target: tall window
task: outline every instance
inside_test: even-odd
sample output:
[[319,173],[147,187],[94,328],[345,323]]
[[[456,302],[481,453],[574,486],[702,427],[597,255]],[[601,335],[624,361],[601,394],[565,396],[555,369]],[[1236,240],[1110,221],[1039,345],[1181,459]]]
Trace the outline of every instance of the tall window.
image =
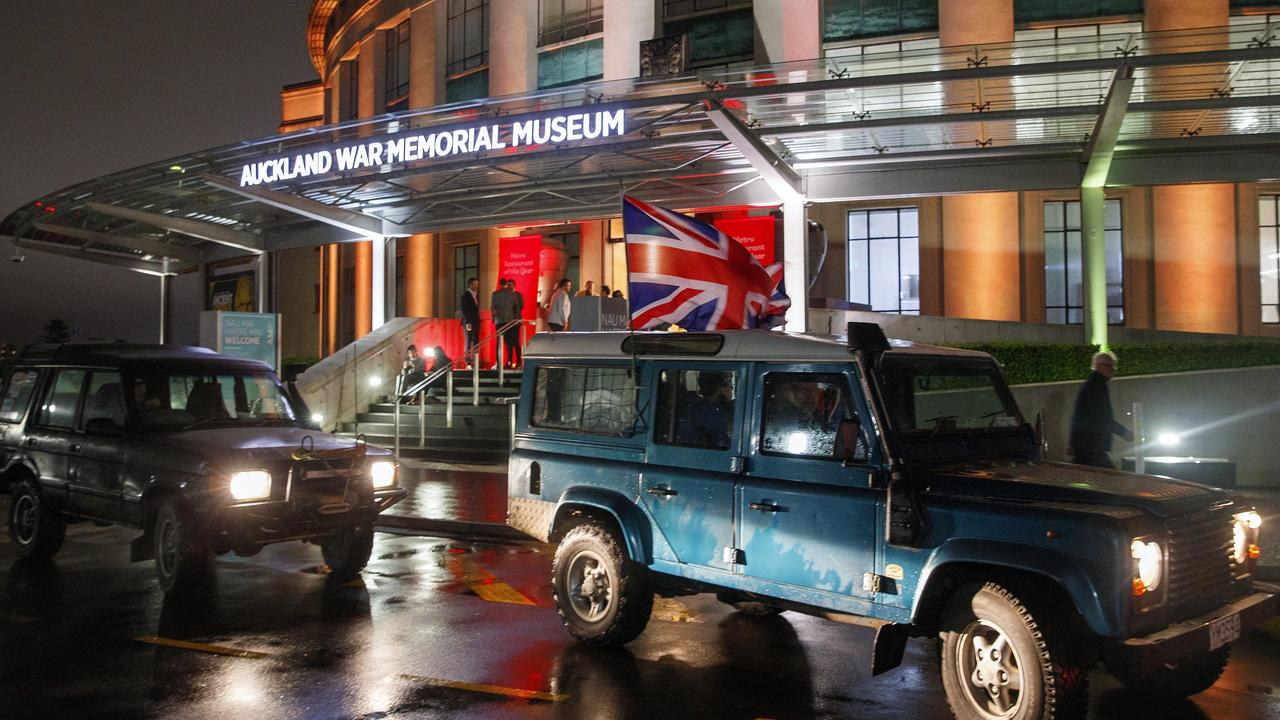
[[920,314],[918,209],[914,207],[850,211],[848,215],[848,235],[849,301],[870,305],[873,311],[907,314]]
[[1261,294],[1261,318],[1263,323],[1280,323],[1280,244],[1278,224],[1280,196],[1274,195],[1264,195],[1259,197],[1259,210]]
[[480,276],[479,251],[481,247],[477,244],[471,244],[454,247],[454,303],[458,302],[463,291],[467,289],[467,282],[469,278]]
[[[1045,201],[1044,209],[1046,322],[1052,324],[1082,324],[1084,320],[1084,293],[1081,206],[1080,201]],[[1104,241],[1105,250],[1107,314],[1109,324],[1121,324],[1123,320],[1123,266],[1121,204],[1120,200],[1106,200],[1104,206]]]
[[488,61],[489,0],[449,0],[447,19],[447,75],[456,75],[486,65]]
[[549,45],[601,32],[603,31],[604,0],[539,0],[539,46]]
[[538,68],[538,87],[542,89],[577,83],[603,77],[603,37],[558,47],[539,53],[537,58]]
[[939,26],[938,15],[938,0],[826,0],[823,4],[823,41],[828,42],[858,38],[928,32],[936,32]]
[[755,27],[751,3],[738,0],[663,0],[664,35],[687,35],[689,51],[688,66],[695,69],[750,63],[754,56]]
[[339,121],[355,119],[359,116],[359,68],[358,57],[351,60],[344,62],[339,73],[340,88],[339,93]]
[[1014,0],[1014,20],[1015,24],[1043,21],[1141,14],[1143,10],[1143,0]]
[[386,32],[385,83],[385,108],[388,112],[408,109],[410,78],[410,22],[406,20]]

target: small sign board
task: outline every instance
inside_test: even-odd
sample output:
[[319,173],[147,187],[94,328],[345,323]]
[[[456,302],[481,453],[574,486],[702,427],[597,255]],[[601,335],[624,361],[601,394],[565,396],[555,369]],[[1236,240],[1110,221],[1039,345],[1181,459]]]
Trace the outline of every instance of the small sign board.
[[259,360],[278,370],[280,362],[279,328],[280,318],[279,314],[212,311],[201,312],[201,326],[200,339],[201,345],[231,357]]

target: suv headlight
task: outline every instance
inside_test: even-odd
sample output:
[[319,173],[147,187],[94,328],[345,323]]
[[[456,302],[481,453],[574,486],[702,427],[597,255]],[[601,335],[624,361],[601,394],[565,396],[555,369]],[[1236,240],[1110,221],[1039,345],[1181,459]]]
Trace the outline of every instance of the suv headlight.
[[388,461],[373,462],[370,466],[370,472],[373,488],[378,489],[383,489],[391,487],[395,485],[397,476],[397,467],[396,463]]
[[238,471],[231,475],[229,486],[231,497],[238,501],[264,499],[269,498],[271,493],[271,474],[264,470]]
[[1234,515],[1233,534],[1233,560],[1237,566],[1242,566],[1251,559],[1257,559],[1260,555],[1260,549],[1256,542],[1262,521],[1260,515],[1254,511],[1248,511]]
[[1140,539],[1134,539],[1131,544],[1131,556],[1133,560],[1134,581],[1133,586],[1133,595],[1138,596],[1157,589],[1162,581],[1164,571],[1164,558],[1161,546],[1155,542],[1146,542]]

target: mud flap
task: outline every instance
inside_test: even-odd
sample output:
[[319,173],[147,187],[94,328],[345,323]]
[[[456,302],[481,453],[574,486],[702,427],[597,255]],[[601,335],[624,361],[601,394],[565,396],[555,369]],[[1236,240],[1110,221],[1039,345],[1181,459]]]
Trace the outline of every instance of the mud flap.
[[872,676],[878,675],[898,667],[901,663],[904,656],[905,646],[910,634],[910,625],[891,623],[876,627],[872,657]]
[[149,534],[144,534],[131,541],[130,546],[130,562],[140,562],[154,559],[155,554],[153,537]]

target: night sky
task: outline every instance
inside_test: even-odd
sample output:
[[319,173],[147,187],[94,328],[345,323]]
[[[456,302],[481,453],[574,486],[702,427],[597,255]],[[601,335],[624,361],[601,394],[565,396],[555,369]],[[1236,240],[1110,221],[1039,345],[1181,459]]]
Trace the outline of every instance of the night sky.
[[[311,0],[43,0],[39,2],[2,0],[4,36],[0,43],[0,216],[44,194],[104,174],[245,139],[275,134],[280,118],[280,87],[316,78],[306,47],[306,22]],[[78,331],[80,339],[98,338],[153,342],[158,339],[159,278],[112,267],[28,251],[24,263],[9,262],[13,247],[7,237],[0,240],[0,341],[21,344],[37,341],[45,323],[56,316]]]

